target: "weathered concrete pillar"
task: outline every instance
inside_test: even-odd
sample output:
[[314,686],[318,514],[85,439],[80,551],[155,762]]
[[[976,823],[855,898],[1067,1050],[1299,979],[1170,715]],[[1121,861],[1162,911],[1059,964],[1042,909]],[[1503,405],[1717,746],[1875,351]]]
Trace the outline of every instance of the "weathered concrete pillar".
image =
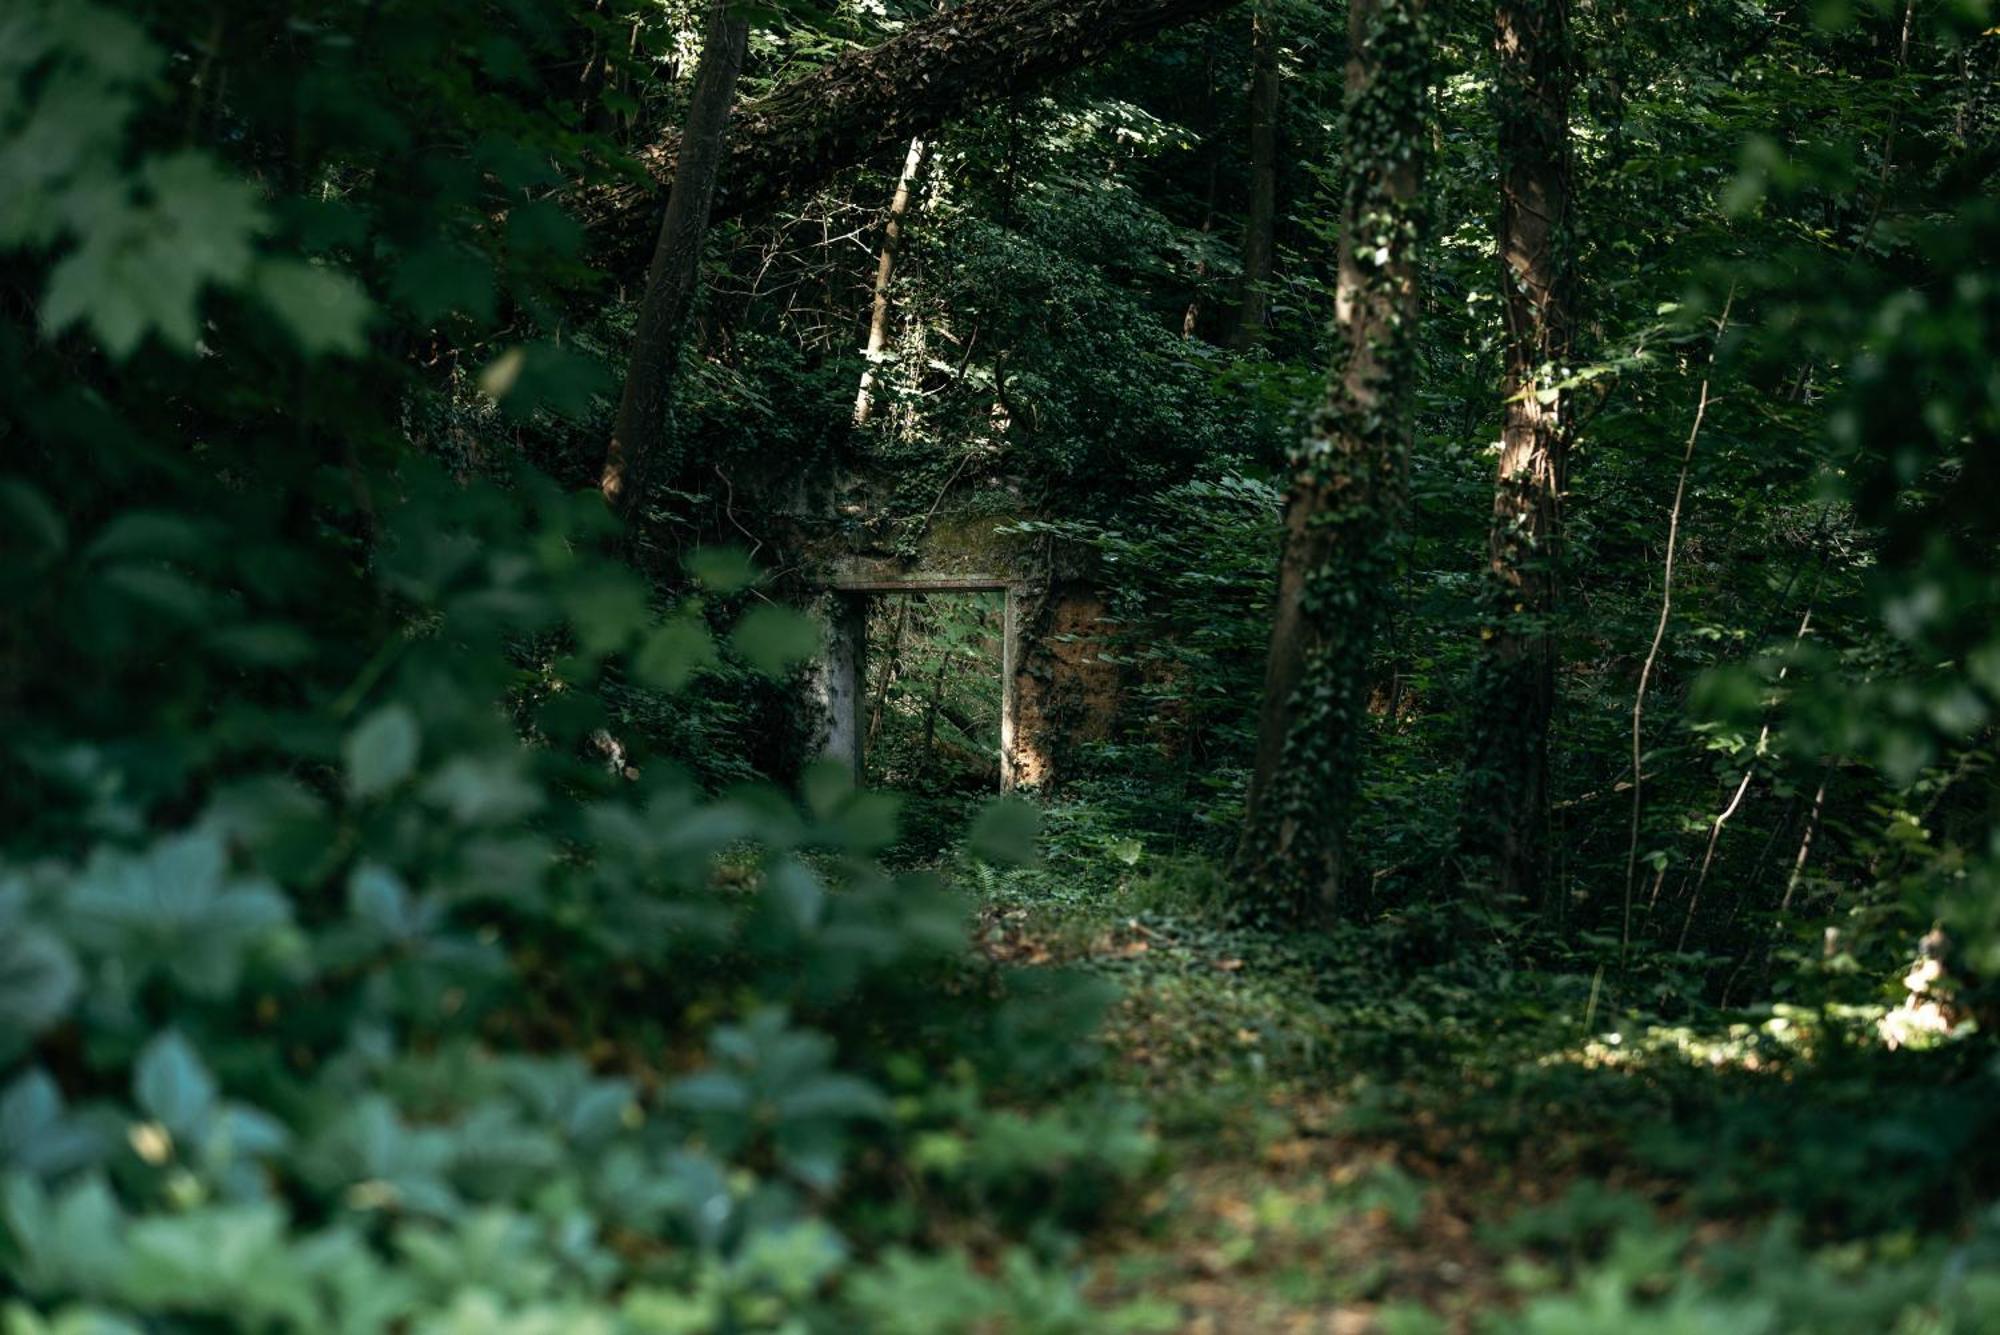
[[[1021,710],[1022,686],[1021,620],[1024,600],[1030,595],[1028,590],[1018,587],[1005,590],[1002,620],[1000,757],[1001,788],[1004,793],[1023,786],[1034,786],[1040,783],[1040,769],[1032,756],[1024,757],[1022,751]],[[1029,763],[1024,777],[1024,758]]]
[[819,712],[818,753],[849,766],[857,781],[861,778],[867,606],[866,594],[834,592],[824,599],[825,653],[812,672],[809,683],[810,699]]

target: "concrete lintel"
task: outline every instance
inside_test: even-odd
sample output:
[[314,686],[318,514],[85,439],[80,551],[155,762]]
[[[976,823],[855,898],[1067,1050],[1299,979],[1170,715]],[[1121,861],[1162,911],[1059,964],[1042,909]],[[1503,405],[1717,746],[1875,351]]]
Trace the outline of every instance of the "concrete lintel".
[[1022,580],[977,574],[919,574],[904,575],[864,575],[832,576],[821,582],[821,587],[836,593],[943,593],[1017,591],[1023,587]]

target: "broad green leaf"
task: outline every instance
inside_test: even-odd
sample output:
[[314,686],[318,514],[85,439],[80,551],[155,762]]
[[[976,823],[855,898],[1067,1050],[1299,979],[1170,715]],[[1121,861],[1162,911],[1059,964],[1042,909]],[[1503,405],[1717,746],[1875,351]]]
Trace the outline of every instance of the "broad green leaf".
[[103,1160],[109,1145],[101,1119],[71,1112],[54,1080],[39,1067],[20,1075],[0,1097],[0,1168],[20,1169],[45,1180],[55,1177]]
[[202,528],[189,517],[171,512],[137,510],[114,516],[94,537],[84,551],[85,559],[103,562],[132,559],[184,559],[199,553],[205,543]]
[[294,259],[278,258],[259,262],[253,277],[254,290],[261,301],[285,326],[302,352],[310,357],[325,354],[359,356],[367,351],[366,330],[374,309],[364,290],[351,276],[331,268]]
[[828,830],[845,850],[861,855],[875,853],[893,843],[897,833],[901,798],[892,792],[855,792],[828,823]]
[[694,617],[683,615],[668,619],[646,636],[633,662],[633,672],[645,683],[670,692],[682,690],[696,673],[716,665],[719,660],[714,640],[706,623]]
[[135,1067],[134,1096],[139,1107],[180,1139],[191,1140],[201,1133],[215,1109],[218,1093],[216,1082],[192,1047],[177,1030],[169,1030],[156,1037],[141,1054]]
[[622,649],[633,635],[651,619],[648,590],[643,581],[622,571],[609,570],[598,573],[572,590],[565,601],[582,650],[588,654],[606,654]]
[[366,864],[355,869],[349,880],[349,910],[393,941],[405,941],[415,935],[418,927],[413,903],[407,887],[393,871],[375,864]]
[[191,624],[207,621],[213,608],[213,600],[208,590],[173,569],[158,565],[120,564],[105,570],[99,578],[103,584],[151,611],[175,620]]
[[67,524],[42,491],[21,480],[6,478],[0,480],[0,515],[8,533],[26,539],[29,552],[39,560],[59,554],[67,544]]
[[168,345],[182,352],[194,351],[199,334],[198,303],[207,286],[240,284],[251,266],[253,240],[267,225],[255,188],[226,172],[209,155],[191,150],[147,161],[139,175],[147,198],[139,204],[103,200],[104,211],[89,221],[77,248],[56,265],[43,298],[40,322],[52,336],[82,322],[115,360],[127,358],[149,334],[157,333]]
[[420,746],[420,730],[413,712],[399,703],[385,706],[368,715],[349,735],[343,747],[349,790],[355,797],[365,799],[379,796],[407,778],[416,768]]
[[986,862],[1010,866],[1029,866],[1037,860],[1036,841],[1040,816],[1031,804],[1016,798],[1000,798],[987,803],[976,818],[968,837],[968,848],[974,857]]
[[756,579],[757,569],[749,553],[738,546],[698,547],[685,557],[684,566],[688,573],[704,587],[718,594],[727,595],[747,587]]
[[253,238],[266,230],[267,223],[256,187],[234,175],[208,154],[196,151],[185,151],[147,161],[140,176],[151,197],[159,224],[167,233],[178,261],[205,282],[232,284],[241,280],[251,264]]
[[882,1118],[889,1115],[890,1103],[880,1091],[863,1079],[842,1073],[828,1073],[804,1080],[779,1093],[775,1101],[775,1111],[781,1119],[802,1120],[812,1118]]
[[543,410],[572,420],[588,417],[599,395],[611,392],[615,384],[601,360],[568,346],[547,340],[505,349],[479,374],[480,391],[503,406],[510,416],[523,419]]
[[830,819],[855,790],[856,784],[852,766],[838,759],[822,758],[807,766],[801,779],[801,791],[806,800],[806,807],[816,819]]
[[492,265],[483,257],[464,247],[439,240],[427,244],[407,254],[397,267],[389,290],[422,326],[432,326],[448,314],[462,314],[482,323],[493,320],[496,296]]
[[0,1058],[8,1055],[16,1043],[24,1043],[54,1025],[66,1015],[80,990],[80,972],[68,947],[49,930],[0,917]]
[[93,1309],[70,1307],[49,1319],[21,1304],[12,1304],[5,1311],[5,1335],[146,1335],[143,1328],[121,1317]]
[[290,915],[287,900],[267,881],[227,879],[228,853],[217,830],[202,827],[160,840],[141,857],[101,850],[90,861],[65,902],[68,929],[81,945],[119,958],[134,981],[164,972],[188,992],[209,997],[223,996],[237,983],[247,952],[286,925]]
[[792,608],[770,603],[760,603],[747,611],[730,633],[731,645],[753,669],[768,676],[781,676],[819,654],[822,642],[821,628],[812,618]]
[[726,1072],[708,1071],[682,1078],[669,1087],[666,1097],[671,1105],[691,1112],[704,1113],[738,1113],[747,1111],[751,1105],[751,1091],[743,1080]]
[[513,758],[477,758],[461,756],[449,762],[420,789],[425,800],[447,809],[456,820],[465,823],[497,823],[513,820],[537,808],[543,800],[543,793],[522,771]]

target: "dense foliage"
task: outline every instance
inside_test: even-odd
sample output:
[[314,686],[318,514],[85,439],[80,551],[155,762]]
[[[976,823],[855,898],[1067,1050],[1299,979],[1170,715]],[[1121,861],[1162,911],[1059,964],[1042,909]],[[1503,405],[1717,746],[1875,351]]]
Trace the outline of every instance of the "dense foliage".
[[[1265,1330],[1347,1309],[1387,1330],[1992,1330],[2000,1305],[2000,828],[1993,725],[2000,698],[2000,34],[1988,4],[1565,4],[1574,316],[1553,382],[1571,424],[1547,633],[1557,668],[1537,891],[1499,896],[1462,858],[1462,801],[1477,728],[1504,341],[1492,9],[1430,5],[1408,83],[1346,103],[1347,6],[1283,0],[1213,14],[956,117],[922,142],[712,227],[662,468],[629,527],[595,492],[643,284],[624,220],[688,100],[705,7],[652,1],[7,0],[0,31],[0,1309],[11,1332]],[[907,554],[974,520],[1061,563],[1102,597],[1085,652],[1115,672],[1115,708],[1061,756],[1055,792],[996,804],[1004,629],[999,594],[872,601],[864,776],[814,762],[801,673],[822,646],[795,579],[794,520],[832,513],[853,545]],[[1283,501],[1304,472],[1354,501],[1323,453],[1325,377],[1364,346],[1385,397],[1334,403],[1379,491],[1338,512],[1342,557],[1313,571],[1307,597],[1357,614],[1318,665],[1356,689],[1303,720],[1288,807],[1344,846],[1339,918],[1259,910],[1236,859],[1263,704]],[[904,32],[929,4],[755,6],[743,98]],[[1345,209],[1388,228],[1349,259],[1408,267],[1415,306],[1373,345],[1330,329]],[[879,224],[912,163],[892,256]],[[1420,195],[1378,188],[1421,152]]]

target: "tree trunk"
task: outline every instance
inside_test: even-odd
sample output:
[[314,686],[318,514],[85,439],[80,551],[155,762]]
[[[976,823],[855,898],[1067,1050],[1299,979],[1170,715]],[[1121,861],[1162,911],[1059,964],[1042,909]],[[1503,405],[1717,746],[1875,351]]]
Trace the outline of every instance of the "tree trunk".
[[1253,15],[1250,115],[1250,196],[1244,236],[1241,298],[1233,344],[1238,350],[1253,347],[1262,339],[1267,321],[1275,247],[1278,122],[1280,107],[1279,52],[1272,14],[1261,10]]
[[1422,0],[1351,0],[1347,88],[1340,125],[1346,178],[1328,394],[1292,459],[1277,603],[1246,822],[1237,860],[1253,916],[1294,921],[1324,917],[1340,906],[1347,829],[1354,812],[1371,653],[1390,617],[1415,405],[1417,274],[1429,61]]
[[1563,396],[1555,389],[1569,354],[1573,277],[1570,230],[1568,0],[1501,0],[1496,13],[1498,155],[1501,205],[1496,231],[1505,327],[1502,441],[1492,513],[1480,659],[1474,671],[1471,736],[1459,840],[1465,872],[1509,902],[1528,896],[1542,881],[1548,814],[1548,737],[1555,696],[1555,655],[1551,624],[1556,594],[1555,572],[1569,428]]
[[[723,216],[736,216],[822,185],[840,171],[937,129],[966,110],[1025,92],[1133,42],[1230,6],[1238,0],[967,0],[949,11],[911,25],[888,42],[841,56],[740,107],[729,142],[730,188],[718,204]],[[606,260],[616,270],[642,247],[654,191],[638,184],[613,188],[603,199]],[[673,179],[684,137],[670,137],[639,155],[655,183]]]
[[935,726],[942,702],[945,682],[950,664],[949,651],[940,655],[925,715],[922,746],[927,760],[934,752]]
[[885,222],[873,292],[873,301],[863,369],[853,415],[855,426],[865,425],[872,414],[876,369],[888,341],[890,295],[902,225],[922,163],[925,146],[923,140],[912,138]]
[[607,109],[603,100],[610,62],[609,51],[600,25],[604,20],[605,0],[594,0],[591,9],[593,18],[585,63],[579,82],[579,108],[582,127],[588,133],[602,132]]
[[[1217,25],[1211,22],[1206,27],[1202,112],[1198,129],[1199,151],[1206,163],[1206,184],[1200,230],[1205,244],[1213,230],[1219,202],[1221,170],[1220,136],[1216,133],[1215,112],[1215,42]],[[1194,287],[1183,313],[1182,336],[1184,340],[1193,338],[1200,323],[1205,284],[1209,267],[1205,252],[1196,262],[1194,269]]]
[[687,147],[677,165],[652,256],[621,401],[600,481],[601,490],[615,511],[628,518],[635,513],[664,452],[674,382],[685,330],[697,291],[701,253],[724,157],[728,124],[747,45],[749,22],[744,9],[728,0],[712,0],[682,141]]

